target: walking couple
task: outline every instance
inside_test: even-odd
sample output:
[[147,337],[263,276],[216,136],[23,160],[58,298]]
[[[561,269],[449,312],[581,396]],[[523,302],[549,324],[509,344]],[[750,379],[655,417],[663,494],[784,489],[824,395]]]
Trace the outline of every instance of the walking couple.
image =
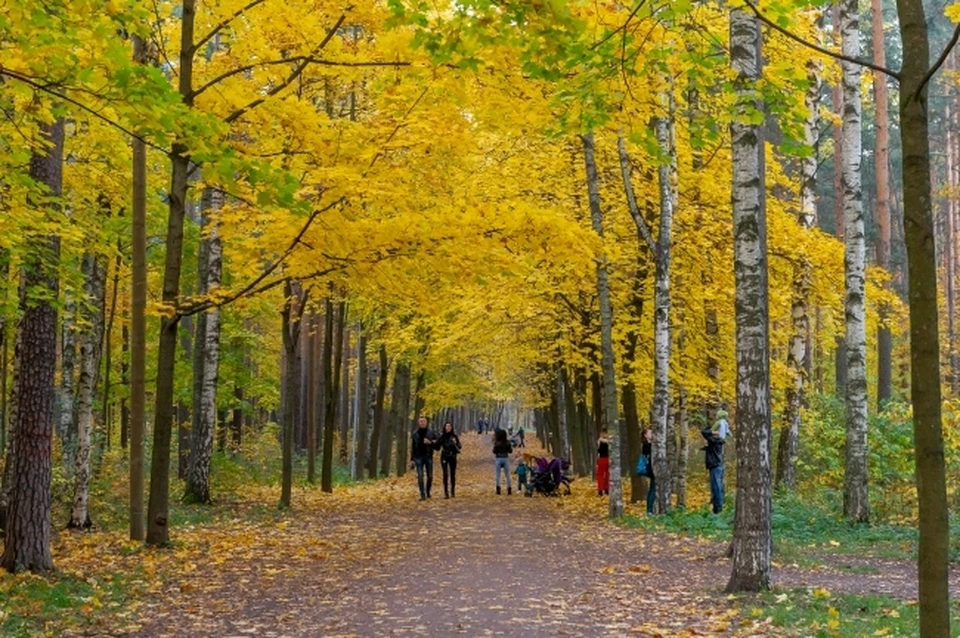
[[411,454],[411,468],[416,468],[421,501],[431,498],[431,490],[433,479],[433,454],[435,450],[441,451],[441,461],[445,498],[455,497],[457,456],[461,450],[461,443],[450,422],[445,423],[443,431],[439,436],[433,431],[428,429],[427,418],[422,416],[418,419],[418,428],[412,433]]

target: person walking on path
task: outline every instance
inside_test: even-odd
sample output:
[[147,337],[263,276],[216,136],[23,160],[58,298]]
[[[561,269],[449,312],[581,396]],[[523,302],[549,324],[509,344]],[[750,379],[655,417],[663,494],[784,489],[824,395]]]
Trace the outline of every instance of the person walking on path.
[[518,430],[517,435],[519,443],[518,447],[525,448],[525,435],[524,430],[521,425]]
[[432,430],[428,429],[426,417],[421,416],[418,421],[418,428],[412,433],[411,456],[411,466],[416,468],[421,501],[431,497],[431,491],[433,475],[433,453],[439,446],[438,436]]
[[653,433],[652,429],[648,428],[643,431],[643,439],[641,455],[647,458],[646,468],[647,468],[645,476],[649,477],[649,486],[646,501],[647,514],[651,516],[654,512],[654,504],[656,500],[656,486],[652,461],[652,447]]
[[455,497],[457,461],[457,456],[461,450],[461,444],[458,436],[455,432],[451,423],[447,422],[444,426],[439,439],[439,443],[441,454],[440,460],[442,469],[445,498]]
[[709,473],[712,509],[714,514],[720,513],[723,507],[724,497],[724,465],[723,452],[724,440],[708,426],[700,432],[708,444],[704,447],[706,467]]
[[495,471],[496,493],[501,495],[500,473],[503,472],[503,477],[507,487],[507,491],[508,495],[512,494],[512,478],[510,477],[509,456],[514,450],[508,440],[506,431],[498,428],[495,432],[493,451],[495,458]]
[[609,485],[610,481],[609,464],[609,445],[606,431],[603,431],[598,441],[596,471],[598,495],[602,496],[605,494],[609,495]]

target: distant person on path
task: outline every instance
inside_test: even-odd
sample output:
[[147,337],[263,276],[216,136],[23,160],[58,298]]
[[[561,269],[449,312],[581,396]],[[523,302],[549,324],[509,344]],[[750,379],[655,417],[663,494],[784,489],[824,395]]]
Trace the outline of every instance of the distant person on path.
[[653,468],[652,457],[652,447],[653,433],[652,429],[648,428],[643,431],[643,439],[641,455],[647,457],[647,471],[646,475],[649,479],[649,486],[646,501],[647,513],[651,516],[654,512],[654,504],[656,500],[656,485]]
[[514,450],[507,439],[507,434],[505,430],[497,429],[495,432],[493,451],[495,458],[495,471],[496,493],[501,494],[500,474],[502,470],[505,483],[506,483],[508,495],[512,494],[512,478],[510,477],[509,456]]
[[446,422],[439,439],[439,443],[441,454],[440,460],[442,469],[445,498],[455,497],[457,457],[461,450],[461,444],[458,436],[454,431],[452,423]]
[[716,426],[718,431],[717,436],[725,442],[726,439],[730,433],[730,427],[728,421],[728,414],[726,410],[720,409],[717,413],[717,421]]
[[525,448],[525,443],[524,436],[525,438],[524,430],[522,426],[520,426],[517,433],[517,436],[519,443],[518,447]]
[[521,456],[514,471],[518,478],[518,493],[523,494],[528,487],[528,482],[527,477],[530,469]]
[[[430,493],[432,485],[433,471],[433,451],[440,448],[437,434],[427,428],[427,417],[421,416],[418,421],[418,428],[412,433],[411,456],[411,466],[416,468],[421,501],[431,497]],[[426,482],[424,478],[424,472],[426,472]]]
[[704,447],[705,453],[705,462],[709,475],[712,508],[714,514],[720,513],[723,507],[724,497],[724,479],[723,452],[724,440],[708,426],[700,432],[708,444]]
[[609,469],[609,444],[607,438],[607,432],[603,431],[598,441],[597,450],[596,472],[598,493],[599,497],[605,494],[609,495],[610,474]]

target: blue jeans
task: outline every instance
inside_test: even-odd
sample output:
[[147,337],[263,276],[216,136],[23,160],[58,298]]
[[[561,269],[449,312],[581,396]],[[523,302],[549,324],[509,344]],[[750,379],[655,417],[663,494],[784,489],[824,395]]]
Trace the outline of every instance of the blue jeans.
[[722,465],[709,470],[709,474],[711,494],[711,503],[713,507],[713,513],[719,513],[723,510],[724,494],[724,469]]
[[502,470],[505,485],[509,487],[511,484],[509,464],[509,457],[495,457],[495,476],[496,486],[500,487],[500,474]]
[[[417,473],[418,484],[421,498],[425,498],[430,496],[430,491],[432,486],[433,472],[433,458],[416,458],[414,460]],[[426,470],[426,484],[424,481],[424,470]]]
[[654,510],[654,505],[656,498],[656,485],[655,478],[651,476],[649,479],[649,487],[646,500],[647,510],[647,514],[653,514]]

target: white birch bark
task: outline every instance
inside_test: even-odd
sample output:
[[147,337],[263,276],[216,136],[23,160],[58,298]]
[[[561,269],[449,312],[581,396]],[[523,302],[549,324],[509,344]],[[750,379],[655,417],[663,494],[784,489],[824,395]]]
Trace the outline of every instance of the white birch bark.
[[[607,430],[610,462],[609,516],[614,519],[622,518],[624,508],[621,481],[620,442],[616,392],[612,332],[613,321],[607,268],[608,264],[605,251],[603,251],[597,265],[597,286],[600,309],[601,329],[601,350],[603,421],[603,427]],[[585,164],[592,225],[595,233],[602,239],[604,234],[603,229],[603,215],[601,204],[593,132],[589,132],[583,136]]]
[[727,591],[757,591],[769,586],[772,542],[771,529],[771,494],[768,293],[765,198],[764,143],[761,126],[750,117],[764,110],[755,86],[760,76],[761,37],[758,20],[745,10],[733,9],[730,15],[731,66],[736,74],[737,112],[731,127],[733,179],[732,190],[734,246],[737,379],[737,477],[732,569]]
[[73,470],[74,430],[74,415],[76,372],[75,362],[76,358],[76,328],[75,323],[76,303],[67,291],[64,306],[61,334],[61,374],[59,386],[57,390],[57,401],[58,415],[57,432],[61,441],[63,458],[63,462],[68,471]]
[[[671,303],[670,290],[671,238],[674,207],[672,163],[661,162],[658,172],[660,210],[660,221],[655,254],[656,261],[654,303],[654,380],[652,414],[652,427],[653,431],[652,454],[653,471],[656,478],[656,498],[660,514],[670,510],[672,488],[671,465],[668,447],[668,439],[670,431],[670,392],[669,371],[672,341],[670,321]],[[668,106],[668,116],[656,118],[655,129],[659,147],[664,157],[672,157],[671,130],[672,108]],[[672,98],[668,94],[661,99],[663,105],[672,105]]]
[[[861,101],[860,90],[861,66],[842,61],[843,104],[842,130],[843,142],[842,171],[842,188],[844,219],[845,265],[845,329],[847,374],[846,397],[846,414],[847,418],[844,513],[849,520],[855,522],[866,522],[869,518],[867,475],[867,394],[866,361],[865,262],[866,255],[861,182]],[[859,13],[857,0],[843,0],[840,5],[841,48],[844,55],[853,58],[860,57]]]
[[[187,474],[187,498],[193,502],[210,503],[209,478],[214,436],[217,422],[217,393],[220,347],[220,310],[215,306],[206,312],[202,322],[197,323],[203,327],[195,347],[201,350],[200,356],[196,357],[201,366],[199,392],[194,394],[199,403],[194,408],[196,416],[191,437],[190,462]],[[223,206],[223,193],[215,188],[206,188],[203,193],[201,205],[205,247],[203,256],[205,260],[201,294],[208,295],[220,286],[222,273],[222,243],[215,215]]]
[[79,376],[77,386],[77,431],[73,502],[68,527],[77,529],[90,527],[89,504],[91,439],[93,426],[93,404],[102,335],[102,316],[99,311],[104,299],[106,273],[102,263],[95,255],[86,252],[82,259],[81,269],[84,276],[84,288],[85,298],[81,306],[82,323],[78,330],[79,360]]

